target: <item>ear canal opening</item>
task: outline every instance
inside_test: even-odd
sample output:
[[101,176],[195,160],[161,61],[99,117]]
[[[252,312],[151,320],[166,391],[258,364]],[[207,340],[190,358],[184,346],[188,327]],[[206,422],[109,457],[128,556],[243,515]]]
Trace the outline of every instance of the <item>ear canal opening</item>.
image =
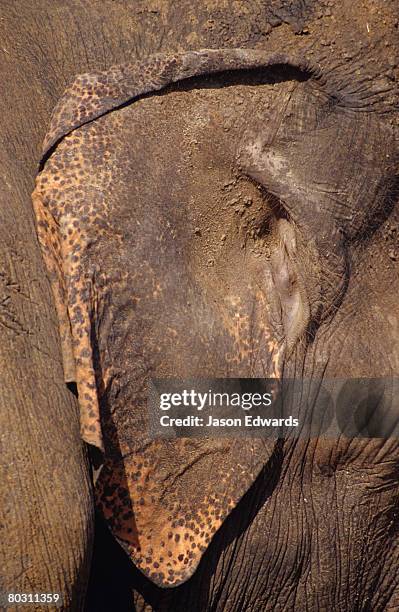
[[267,200],[272,212],[277,220],[283,220],[290,221],[290,215],[279,198],[269,192],[262,186],[262,190],[266,193]]

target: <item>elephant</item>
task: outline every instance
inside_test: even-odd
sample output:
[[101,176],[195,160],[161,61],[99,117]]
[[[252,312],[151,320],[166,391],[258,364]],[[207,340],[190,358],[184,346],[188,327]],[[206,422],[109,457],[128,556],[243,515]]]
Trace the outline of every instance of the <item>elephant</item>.
[[[222,9],[188,5],[185,21],[168,2],[136,11],[127,3],[93,3],[41,3],[41,10],[50,9],[50,31],[67,32],[60,16],[66,18],[80,57],[62,47],[64,61],[46,69],[29,115],[18,87],[40,75],[34,53],[12,90],[20,106],[5,111],[23,118],[22,127],[14,120],[6,141],[24,152],[23,168],[9,143],[5,150],[6,183],[1,193],[11,194],[14,212],[29,196],[41,136],[44,143],[32,198],[38,236],[53,294],[54,313],[30,218],[25,250],[36,254],[31,265],[41,279],[35,329],[43,356],[32,361],[41,376],[26,379],[38,392],[9,393],[20,408],[3,411],[6,423],[27,423],[6,445],[18,458],[17,466],[10,456],[1,482],[20,482],[22,515],[11,516],[14,499],[5,488],[6,545],[21,555],[20,570],[5,549],[2,556],[7,562],[3,589],[54,590],[62,593],[65,609],[82,609],[89,569],[92,565],[86,609],[223,610],[393,610],[398,608],[398,446],[395,438],[233,439],[229,438],[150,440],[146,432],[146,391],[151,377],[358,379],[394,380],[398,368],[396,296],[397,284],[397,50],[394,43],[396,3],[351,5],[325,2],[250,4],[244,19],[233,2]],[[45,410],[36,407],[50,351],[56,395],[41,392]],[[113,27],[99,60],[100,17],[108,11],[107,28]],[[33,342],[11,310],[12,331],[27,345]],[[28,31],[35,32],[36,7],[25,1]],[[33,553],[17,532],[17,525],[29,527]],[[7,20],[23,31],[14,7],[6,4]],[[99,515],[93,562],[93,494]],[[37,152],[18,139],[18,129],[31,135]],[[9,33],[3,61],[10,62],[14,44]],[[171,28],[159,42],[154,22]],[[41,24],[39,40],[49,44],[50,33]],[[7,290],[23,293],[8,274]],[[30,513],[42,503],[44,510],[35,523]],[[62,385],[62,371],[77,400]],[[23,462],[26,439],[30,451]]]

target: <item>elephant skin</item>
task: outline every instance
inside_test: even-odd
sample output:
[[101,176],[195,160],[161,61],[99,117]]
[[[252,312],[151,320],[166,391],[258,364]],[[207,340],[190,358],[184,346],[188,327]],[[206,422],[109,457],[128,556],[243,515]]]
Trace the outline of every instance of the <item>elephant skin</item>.
[[[41,49],[53,31],[64,32],[52,77],[39,73],[36,55],[22,65],[10,92],[33,79],[32,111],[16,106],[10,141],[18,143],[18,134],[30,133],[36,152],[26,142],[22,147],[26,168],[10,170],[28,192],[39,142],[50,125],[34,196],[39,235],[56,301],[65,378],[77,381],[83,438],[103,451],[105,462],[96,484],[97,505],[128,554],[118,558],[117,590],[133,592],[124,609],[216,610],[333,609],[393,610],[398,607],[397,546],[397,445],[395,440],[278,441],[274,443],[217,441],[147,445],[143,406],[148,375],[215,376],[394,377],[398,369],[396,300],[397,96],[394,4],[313,3],[250,3],[245,19],[237,8],[189,7],[186,21],[166,2],[149,12],[145,5],[136,11],[128,3],[42,4],[40,13],[49,10],[49,28],[37,31],[36,20],[46,23],[28,1],[24,19],[20,22],[12,5],[5,3],[6,17],[31,42],[25,47]],[[62,524],[50,520],[57,532],[75,532],[78,542],[51,573],[54,590],[64,567],[72,568],[68,585],[58,584],[74,607],[79,608],[89,561],[92,522],[85,461],[72,418],[62,413],[53,428],[47,412],[39,422],[62,442],[66,432],[74,431],[67,456],[75,468],[50,491],[69,505],[75,489],[84,497],[79,530],[64,530],[70,515],[61,509]],[[201,57],[197,50],[205,47],[205,69],[170,79],[170,64],[162,74],[163,58]],[[70,82],[88,87],[105,112],[90,116],[91,106],[61,93]],[[243,63],[225,75],[226,64],[210,78],[213,57],[225,58],[227,54],[261,58],[256,66]],[[100,20],[105,13],[112,32],[99,60]],[[138,80],[154,50],[158,53],[147,91]],[[46,577],[41,546],[57,539],[49,533],[39,547],[35,575]],[[154,23],[167,25],[169,34],[154,49],[158,34]],[[17,56],[17,45],[8,34],[6,50]],[[140,48],[141,65],[131,59],[133,44]],[[91,593],[88,605],[99,610],[102,604]],[[13,188],[14,209],[25,197]],[[5,167],[19,157],[7,150]],[[8,585],[18,573],[9,565]],[[51,124],[48,112],[60,100]],[[57,465],[56,459],[45,456],[46,466]],[[95,75],[85,83],[75,74]],[[31,420],[34,407],[27,405],[26,414]],[[34,442],[30,432],[18,437]],[[6,75],[11,60],[5,52]],[[49,298],[44,288],[40,303]]]

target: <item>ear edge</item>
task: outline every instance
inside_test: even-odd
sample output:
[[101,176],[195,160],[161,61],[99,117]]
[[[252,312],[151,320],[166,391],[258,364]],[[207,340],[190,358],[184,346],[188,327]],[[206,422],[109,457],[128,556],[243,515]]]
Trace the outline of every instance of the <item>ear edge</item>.
[[[36,181],[36,186],[32,196],[32,201],[36,219],[38,238],[49,277],[58,319],[64,374],[64,379],[66,383],[76,382],[79,398],[81,434],[84,441],[104,451],[99,414],[99,407],[95,376],[92,361],[92,349],[89,334],[82,335],[74,321],[69,298],[71,271],[66,262],[70,261],[68,241],[62,237],[59,226],[51,212],[43,201],[40,185],[40,176]],[[84,320],[82,324],[88,329],[90,325],[90,315],[88,311],[89,306],[81,300],[78,306],[81,310],[81,315]],[[84,277],[74,281],[73,292],[88,281]],[[75,229],[71,225],[71,233]]]
[[[49,129],[44,140],[40,169],[44,166],[46,160],[60,140],[75,129],[145,94],[160,90],[173,83],[197,76],[232,71],[267,68],[279,65],[285,65],[296,68],[316,79],[321,79],[321,68],[304,57],[273,52],[269,53],[257,50],[236,48],[237,49],[206,49],[177,53],[173,55],[160,54],[152,56],[147,60],[129,64],[124,64],[112,67],[108,70],[96,73],[88,73],[77,76],[73,82],[65,91],[53,111]],[[92,98],[94,89],[96,96]]]

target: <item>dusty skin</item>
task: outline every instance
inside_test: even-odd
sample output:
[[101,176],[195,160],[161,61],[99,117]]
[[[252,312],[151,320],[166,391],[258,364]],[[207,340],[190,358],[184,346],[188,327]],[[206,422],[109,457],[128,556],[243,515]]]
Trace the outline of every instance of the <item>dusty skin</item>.
[[[89,568],[92,572],[86,605],[88,609],[221,610],[394,610],[398,608],[397,544],[398,450],[395,440],[352,440],[266,443],[216,440],[163,444],[146,441],[144,411],[146,380],[153,375],[239,376],[392,377],[398,374],[397,267],[397,3],[279,2],[220,3],[112,2],[24,2],[2,6],[0,63],[6,92],[2,99],[2,180],[0,192],[4,213],[4,292],[2,361],[5,371],[1,516],[4,527],[1,556],[6,588],[61,591],[68,609],[82,609]],[[62,362],[67,380],[77,382],[82,438],[102,451],[105,462],[96,484],[96,506],[112,530],[98,537],[92,562],[93,505],[86,458],[79,439],[77,406],[63,385]],[[55,299],[51,295],[39,254],[29,199],[43,140],[46,144],[34,193],[37,228]],[[87,98],[62,98],[65,88],[89,72]],[[164,82],[183,58],[194,71],[170,85]],[[208,48],[202,73],[188,51]],[[68,105],[66,114],[49,114],[63,99]],[[145,95],[129,98],[142,83],[151,83]],[[93,100],[107,113],[89,117]],[[226,61],[238,49],[234,74]]]

